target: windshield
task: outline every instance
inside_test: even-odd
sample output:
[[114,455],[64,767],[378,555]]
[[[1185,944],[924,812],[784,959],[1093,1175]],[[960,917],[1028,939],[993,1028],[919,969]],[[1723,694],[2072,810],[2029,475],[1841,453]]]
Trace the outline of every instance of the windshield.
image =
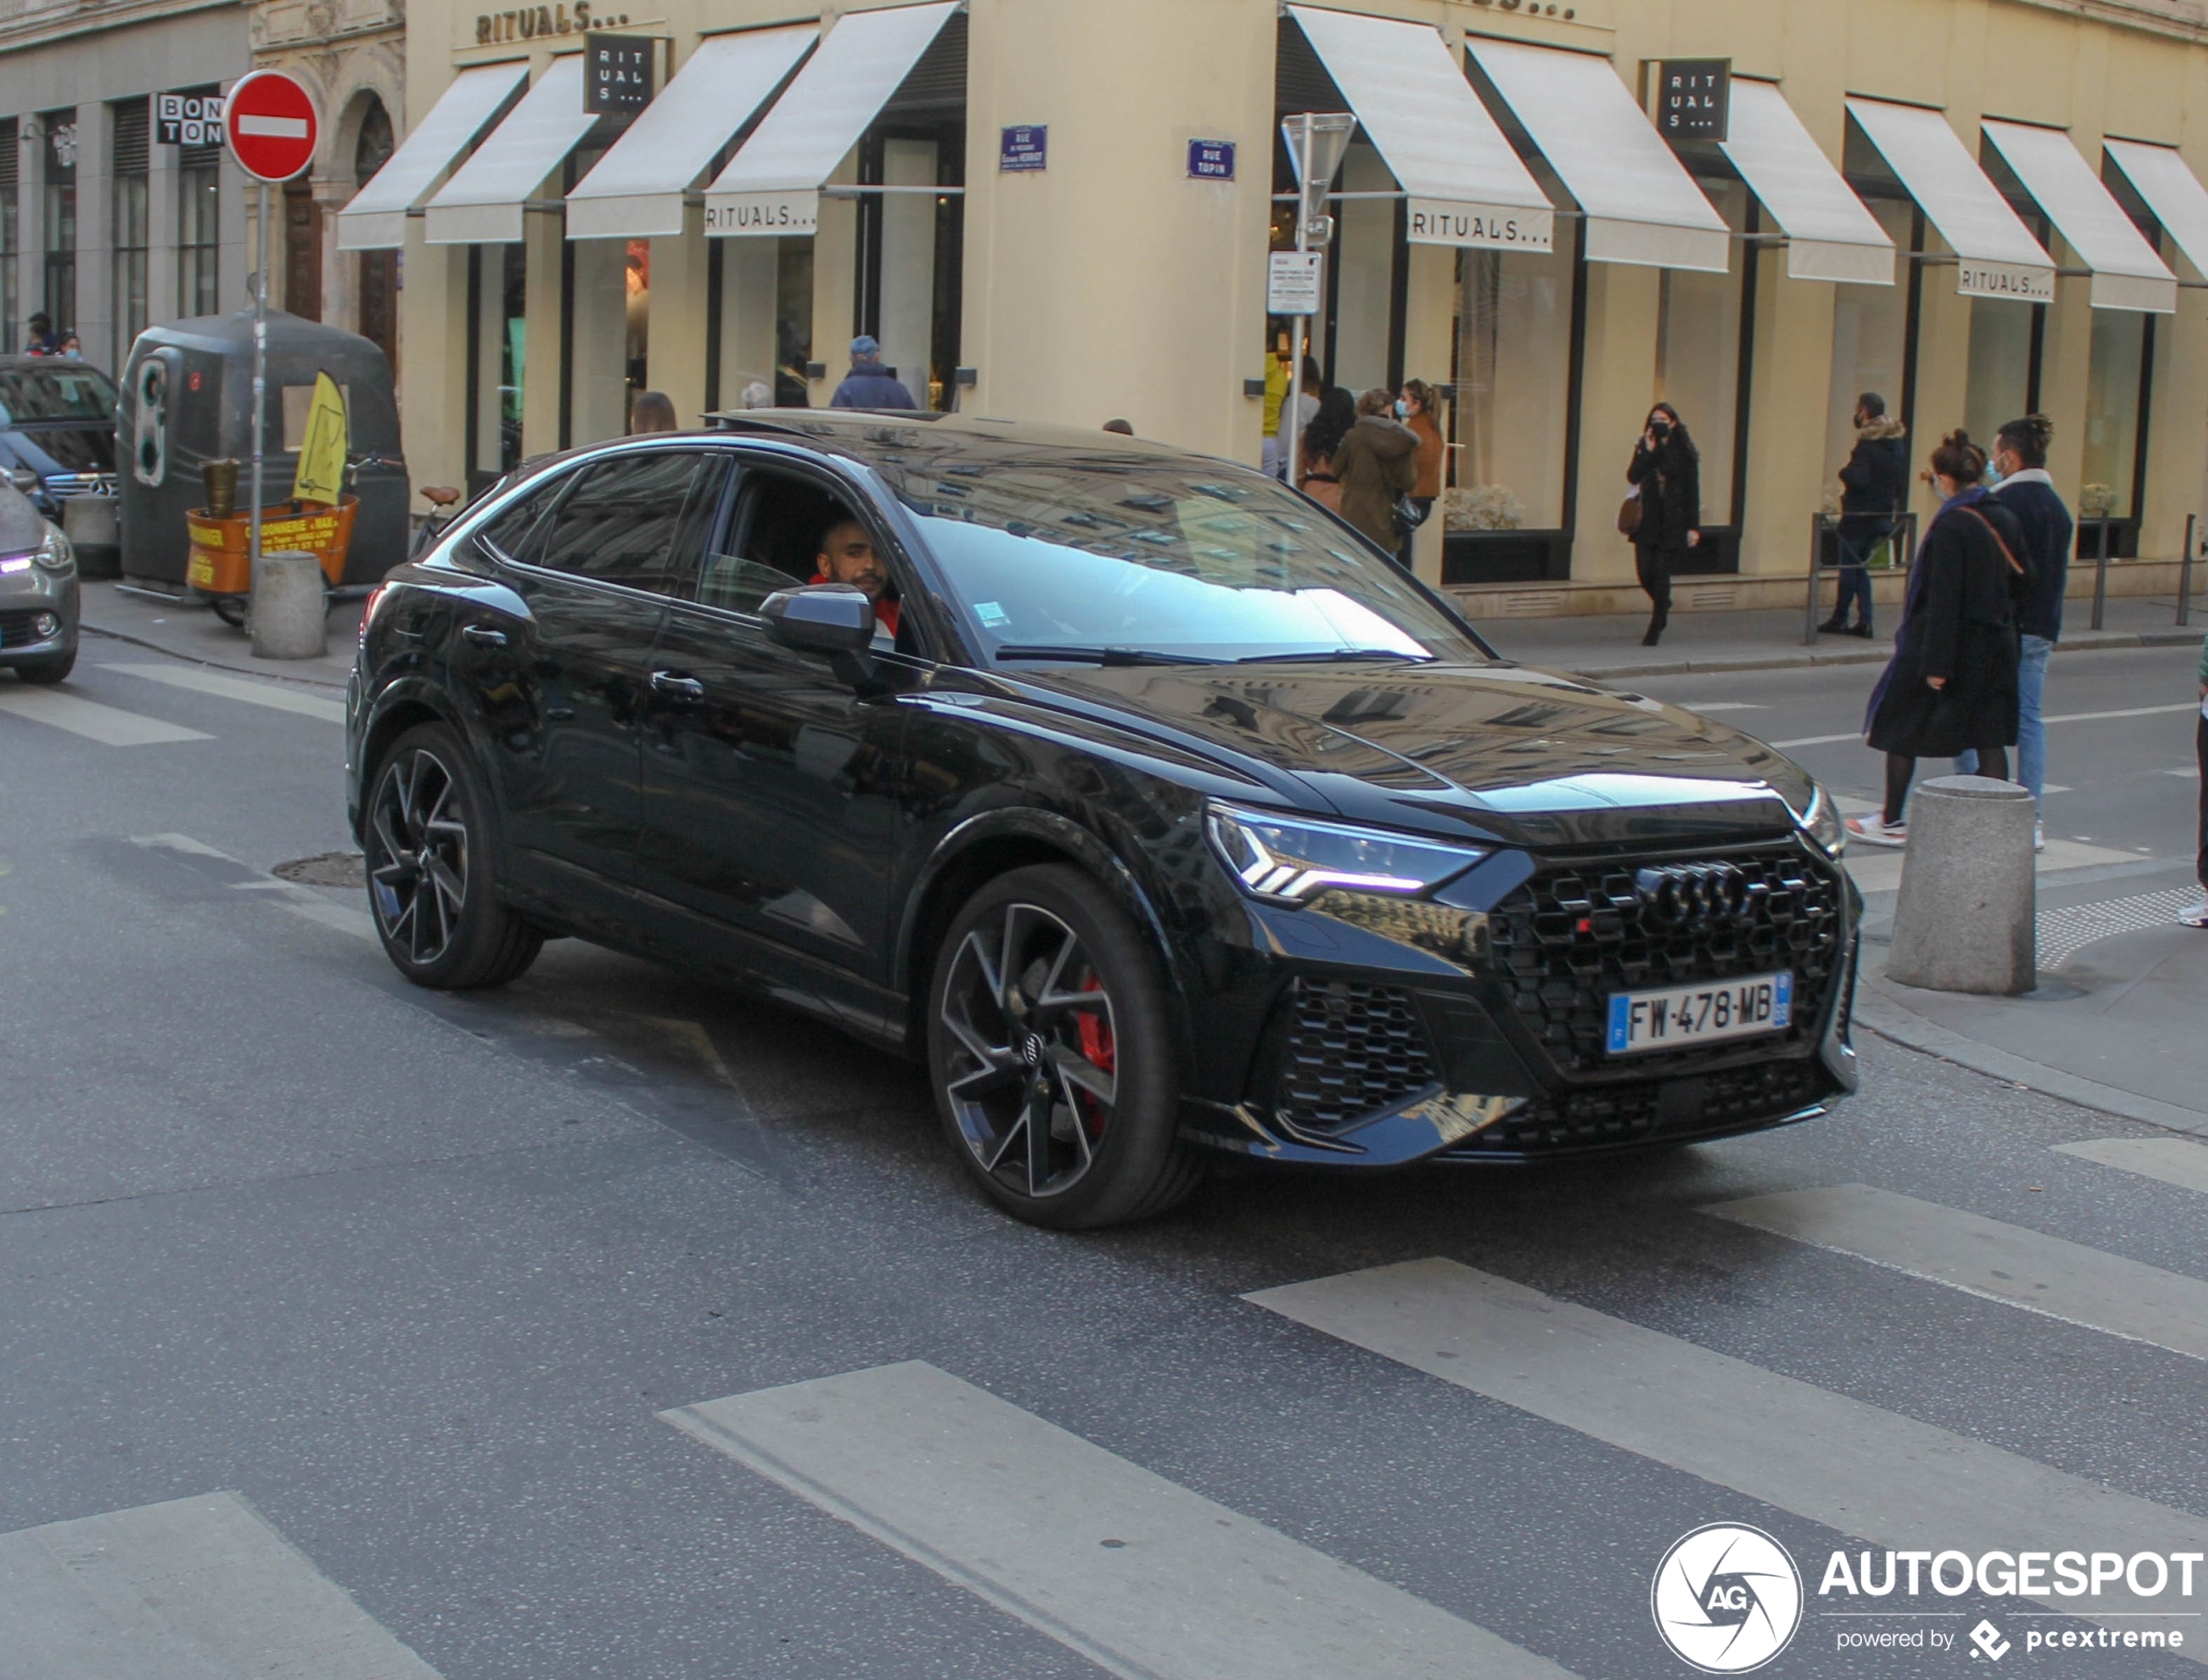
[[928,548],[995,662],[1097,660],[1129,655],[1187,661],[1357,657],[1486,663],[1477,645],[1387,562],[1367,554],[1347,531],[1274,480],[1217,464],[1102,455],[1086,459],[1010,455],[984,466],[964,461],[915,468],[886,465],[883,474],[919,521]]
[[0,369],[0,424],[45,421],[113,421],[116,404],[116,390],[105,374],[93,368],[65,363],[53,367]]

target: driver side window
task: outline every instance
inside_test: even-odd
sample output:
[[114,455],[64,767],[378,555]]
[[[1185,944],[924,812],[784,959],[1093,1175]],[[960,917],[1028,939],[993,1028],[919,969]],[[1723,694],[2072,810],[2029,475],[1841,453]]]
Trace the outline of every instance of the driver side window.
[[702,604],[744,614],[755,614],[768,594],[812,582],[823,535],[835,524],[851,516],[845,503],[808,477],[768,468],[747,468],[742,477],[735,517],[728,527],[725,552],[708,553],[701,573],[697,597]]

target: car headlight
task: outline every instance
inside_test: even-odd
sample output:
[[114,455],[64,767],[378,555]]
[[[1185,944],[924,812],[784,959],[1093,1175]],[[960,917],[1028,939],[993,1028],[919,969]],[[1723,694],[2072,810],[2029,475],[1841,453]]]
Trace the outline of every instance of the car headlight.
[[1456,876],[1486,854],[1483,848],[1451,846],[1381,831],[1256,811],[1215,803],[1207,808],[1207,823],[1212,843],[1223,861],[1253,896],[1275,904],[1300,905],[1324,890],[1337,889],[1409,896],[1422,893]]
[[33,555],[34,561],[42,568],[57,572],[68,570],[75,565],[75,556],[70,541],[58,529],[50,527],[46,537]]
[[1822,787],[1813,783],[1812,797],[1807,809],[1799,819],[1800,827],[1812,840],[1831,857],[1839,859],[1846,849],[1846,832],[1835,802]]

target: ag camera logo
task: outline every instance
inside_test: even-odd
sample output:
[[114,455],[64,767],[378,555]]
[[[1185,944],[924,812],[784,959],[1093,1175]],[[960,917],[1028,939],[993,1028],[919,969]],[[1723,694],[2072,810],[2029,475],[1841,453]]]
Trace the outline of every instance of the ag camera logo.
[[1674,1543],[1659,1564],[1652,1586],[1652,1612],[1660,1637],[1679,1659],[1706,1674],[1740,1674],[1763,1667],[1787,1647],[1802,1618],[1804,1594],[1800,1577],[1789,1554],[1774,1538],[1757,1528],[1715,1523],[1693,1531]]

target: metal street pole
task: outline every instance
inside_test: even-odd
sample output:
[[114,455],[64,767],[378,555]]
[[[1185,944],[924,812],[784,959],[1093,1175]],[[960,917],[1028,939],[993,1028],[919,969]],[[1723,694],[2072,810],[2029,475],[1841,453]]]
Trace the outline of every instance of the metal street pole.
[[253,276],[254,335],[252,380],[249,580],[256,575],[261,555],[266,401],[266,278],[269,253],[269,188],[264,181],[256,187],[256,271]]
[[[1287,414],[1282,429],[1285,481],[1293,488],[1297,483],[1300,436],[1300,402],[1304,355],[1301,341],[1307,315],[1291,315],[1291,376]],[[1307,251],[1310,214],[1313,129],[1307,116],[1301,119],[1300,151],[1298,171],[1299,196],[1295,249],[1300,255]]]

